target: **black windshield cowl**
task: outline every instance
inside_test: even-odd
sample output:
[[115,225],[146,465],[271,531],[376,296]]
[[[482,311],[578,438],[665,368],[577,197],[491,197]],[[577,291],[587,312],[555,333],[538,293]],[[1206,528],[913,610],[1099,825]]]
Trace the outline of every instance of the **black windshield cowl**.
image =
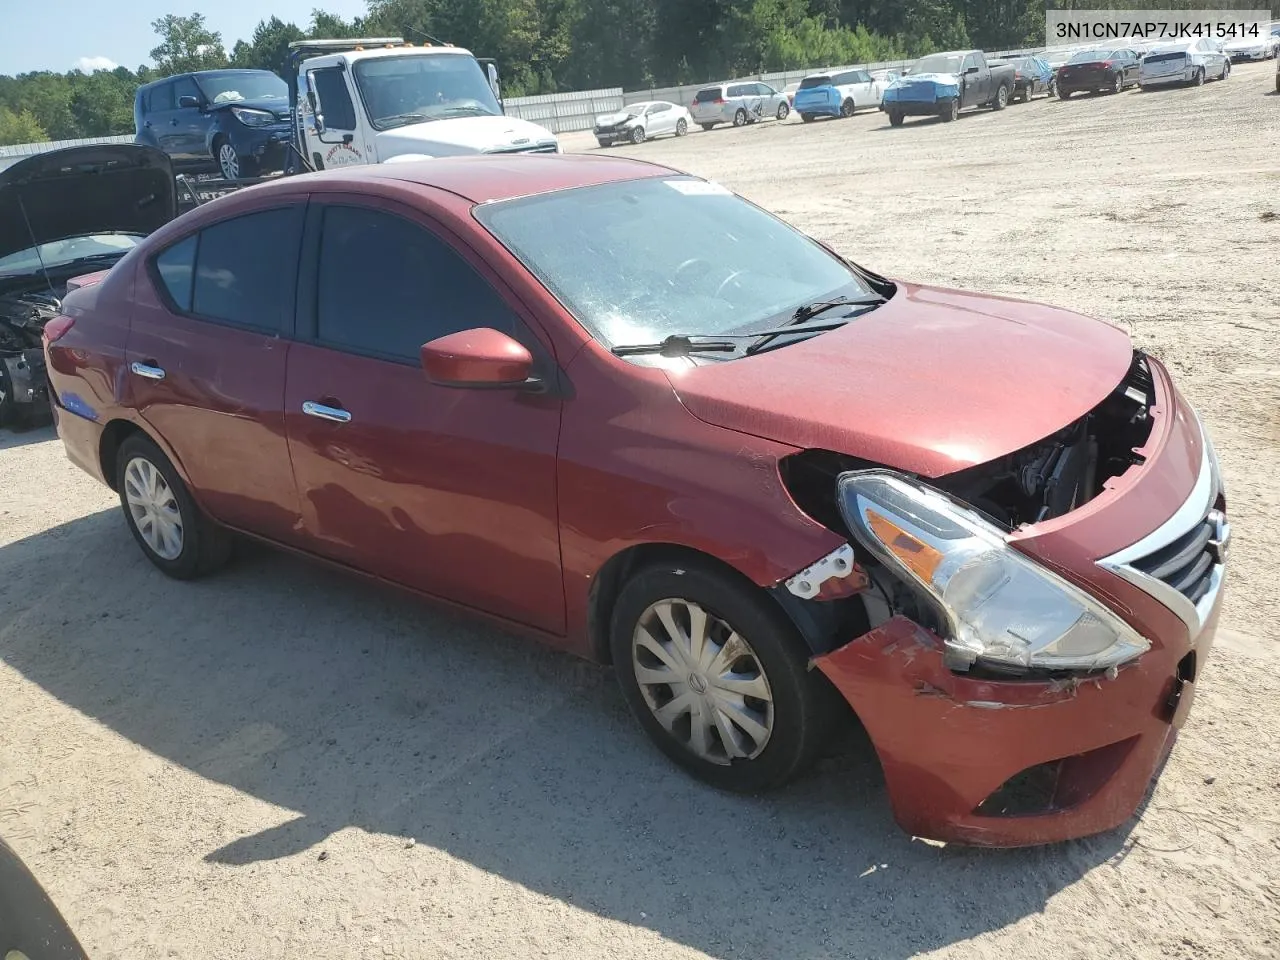
[[742,344],[734,341],[747,340],[757,340],[763,337],[774,337],[782,335],[816,333],[836,329],[844,325],[848,321],[842,320],[790,326],[769,330],[738,334],[721,334],[710,336],[671,335],[656,343],[618,345],[610,349],[613,354],[619,357],[656,354],[670,358],[679,358],[698,353],[717,353],[742,352],[747,355],[753,352],[750,345],[744,349]]

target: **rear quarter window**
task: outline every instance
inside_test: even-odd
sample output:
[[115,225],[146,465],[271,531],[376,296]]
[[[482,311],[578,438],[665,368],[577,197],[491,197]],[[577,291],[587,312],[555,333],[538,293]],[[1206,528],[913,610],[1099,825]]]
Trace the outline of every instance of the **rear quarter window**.
[[173,305],[183,312],[191,312],[192,284],[198,235],[192,235],[162,251],[155,259],[156,272],[164,289]]

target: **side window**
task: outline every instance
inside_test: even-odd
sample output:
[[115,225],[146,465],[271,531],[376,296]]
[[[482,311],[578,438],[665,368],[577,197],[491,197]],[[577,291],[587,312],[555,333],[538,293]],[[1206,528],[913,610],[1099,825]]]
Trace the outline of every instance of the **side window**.
[[671,105],[667,103],[659,103],[651,107],[649,112],[653,114],[659,114],[667,112],[671,109]]
[[194,267],[198,239],[198,235],[194,234],[162,251],[155,259],[156,268],[163,286],[172,302],[182,312],[190,312],[191,308]]
[[200,231],[190,312],[197,316],[274,334],[284,329],[293,299],[305,206],[298,205],[239,216],[207,227]]
[[748,85],[742,84],[729,86],[727,96],[731,98],[741,97],[750,95]]
[[336,68],[325,68],[309,72],[310,82],[317,99],[317,110],[323,117],[326,128],[347,131],[354,130],[357,126],[354,106],[350,97],[342,72]]
[[200,89],[193,78],[189,77],[184,77],[177,80],[171,85],[174,108],[179,108],[180,98],[188,96],[195,97],[199,100],[203,100]]
[[962,65],[962,72],[974,67],[979,66],[979,62],[977,56],[971,53],[970,55],[966,56]]
[[161,112],[175,109],[175,102],[173,94],[173,83],[166,82],[157,85],[148,94],[147,108],[151,112]]
[[381,211],[361,207],[333,205],[324,210],[318,269],[316,339],[327,345],[391,358],[417,362],[422,344],[445,335],[477,327],[489,327],[515,335],[517,319],[488,281],[445,241],[406,219]]
[[768,84],[762,83],[758,83],[755,85],[757,94],[766,97],[772,97],[777,95],[777,91],[773,87]]

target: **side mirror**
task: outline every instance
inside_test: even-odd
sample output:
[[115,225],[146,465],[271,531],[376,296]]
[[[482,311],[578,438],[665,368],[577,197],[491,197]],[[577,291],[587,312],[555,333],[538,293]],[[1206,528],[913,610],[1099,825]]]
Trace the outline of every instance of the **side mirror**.
[[186,95],[179,97],[178,102],[179,108],[197,108],[201,106],[199,98],[195,96]]
[[529,384],[533,360],[529,350],[509,336],[492,328],[474,328],[438,338],[423,345],[420,352],[422,365],[429,380],[438,385],[466,388],[492,389],[521,387]]
[[497,68],[494,63],[487,63],[487,77],[489,85],[496,99],[501,102],[502,98]]

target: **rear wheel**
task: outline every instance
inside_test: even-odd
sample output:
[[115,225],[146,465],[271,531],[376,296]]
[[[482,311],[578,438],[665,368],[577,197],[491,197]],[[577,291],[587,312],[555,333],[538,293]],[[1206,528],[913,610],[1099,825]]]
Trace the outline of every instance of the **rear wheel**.
[[842,104],[840,110],[840,116],[843,118],[850,118],[856,113],[856,106],[854,100],[851,98],[847,98]]
[[1193,79],[1193,84],[1198,87],[1203,85],[1205,82],[1205,72],[1203,68],[1198,68]]
[[688,123],[684,118],[680,118],[677,123],[675,133],[676,137],[685,137],[688,133]]
[[622,589],[615,604],[610,637],[614,669],[628,705],[648,735],[667,756],[695,776],[722,789],[753,792],[779,786],[813,762],[838,710],[838,699],[819,671],[807,669],[808,649],[778,606],[757,588],[711,567],[682,561],[655,565],[641,570]]
[[814,122],[816,118],[814,114],[808,113],[801,113],[800,115],[803,122],[806,123],[810,123]]
[[178,473],[158,446],[146,436],[135,435],[123,441],[117,453],[116,468],[116,486],[130,531],[149,560],[164,573],[177,579],[190,579],[212,572],[226,563],[231,554],[232,540],[230,533],[212,522],[199,510]]
[[219,140],[215,145],[215,154],[221,174],[224,179],[232,180],[239,179],[243,174],[241,160],[233,145],[228,140]]
[[1114,94],[1119,94],[1123,89],[1123,79],[1122,74],[1118,73],[1114,76],[1110,91]]
[[714,123],[700,123],[701,128],[705,131],[710,131],[717,125]]
[[992,102],[992,109],[997,111],[1005,108],[1008,104],[1010,93],[1008,84],[1001,84],[997,91],[996,95]]

